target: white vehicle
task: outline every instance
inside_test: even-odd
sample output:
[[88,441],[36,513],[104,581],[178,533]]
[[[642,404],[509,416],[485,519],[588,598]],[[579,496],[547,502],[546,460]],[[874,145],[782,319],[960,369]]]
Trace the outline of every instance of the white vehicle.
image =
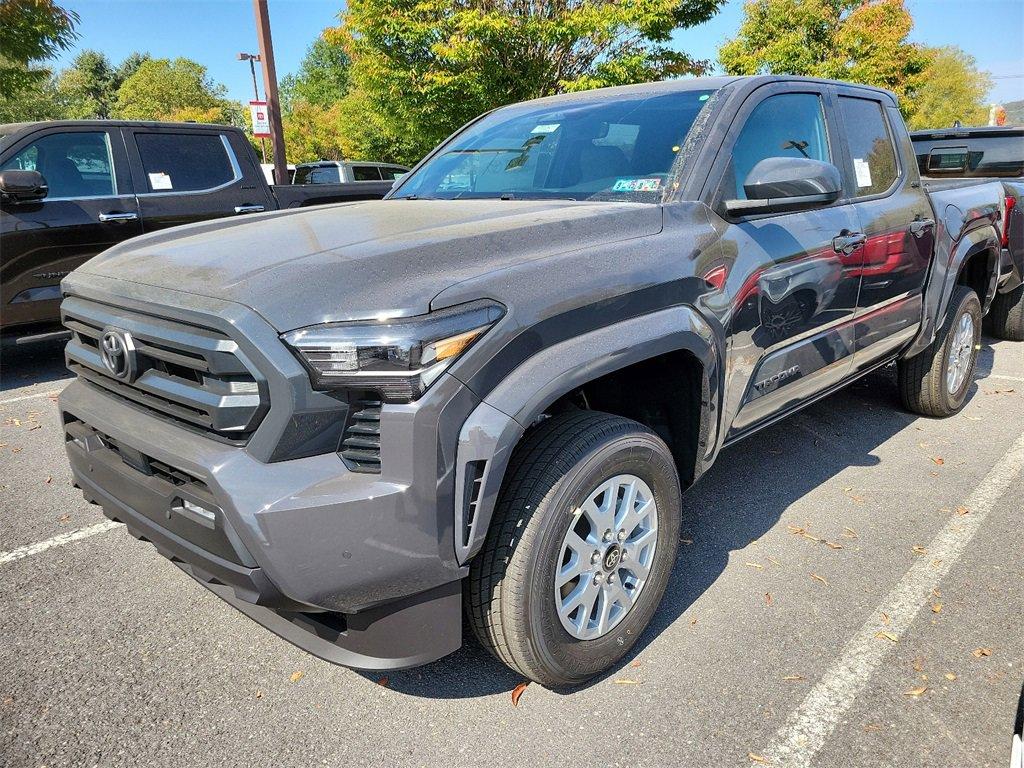
[[[279,183],[275,181],[274,176],[274,165],[271,163],[261,163],[260,166],[268,184],[273,185]],[[280,183],[289,184],[293,183],[296,169],[295,164],[287,164],[288,177],[285,181]]]
[[374,162],[350,161],[325,161],[297,164],[293,179],[295,184],[325,184],[376,181],[392,181],[400,178],[411,169],[399,165]]

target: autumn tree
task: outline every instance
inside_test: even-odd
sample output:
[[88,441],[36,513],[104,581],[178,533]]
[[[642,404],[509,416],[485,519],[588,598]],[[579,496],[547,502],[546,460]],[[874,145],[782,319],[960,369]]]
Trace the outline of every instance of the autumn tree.
[[241,124],[241,104],[227,100],[225,86],[214,83],[208,76],[206,67],[187,58],[171,59],[148,59],[140,63],[135,72],[126,78],[118,90],[116,102],[113,107],[113,116],[124,119],[163,120],[193,120],[207,122]]
[[[740,75],[771,73],[811,76],[851,81],[889,89],[901,97],[908,97],[917,87],[930,58],[923,49],[907,41],[914,21],[901,0],[748,0],[744,7],[744,18],[737,35],[719,48],[719,60],[726,73]],[[901,107],[905,112],[911,107],[909,99],[901,98]]]
[[958,120],[964,125],[985,125],[988,120],[988,109],[985,98],[992,86],[992,79],[988,72],[978,70],[974,57],[954,46],[925,49],[929,62],[920,80],[920,85],[914,95],[908,122],[911,129],[940,128],[950,127]]
[[497,0],[350,0],[337,28],[325,31],[326,41],[341,44],[350,56],[353,91],[347,98],[349,107],[360,102],[366,109],[355,128],[370,142],[361,150],[374,158],[413,162],[459,126],[480,113],[507,103],[562,92],[703,73],[710,66],[668,46],[673,31],[708,20],[724,0],[565,0],[543,3]]

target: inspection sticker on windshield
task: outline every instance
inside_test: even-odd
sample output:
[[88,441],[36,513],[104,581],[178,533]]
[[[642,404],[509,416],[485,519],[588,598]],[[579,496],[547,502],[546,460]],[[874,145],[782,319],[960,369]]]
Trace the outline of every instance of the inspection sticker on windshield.
[[661,178],[643,178],[639,179],[617,179],[612,188],[612,192],[652,192],[660,190],[661,186]]
[[555,132],[560,126],[559,122],[552,124],[541,124],[532,129],[531,134],[549,134]]

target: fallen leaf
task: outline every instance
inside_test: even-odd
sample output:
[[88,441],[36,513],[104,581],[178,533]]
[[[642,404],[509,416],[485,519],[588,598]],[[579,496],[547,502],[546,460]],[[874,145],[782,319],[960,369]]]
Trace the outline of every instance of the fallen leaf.
[[791,682],[792,681],[801,681],[807,679],[803,675],[795,674],[793,675],[789,675],[782,678],[785,681]]
[[696,625],[698,621],[697,618],[693,618],[690,622],[690,625]]
[[931,611],[935,614],[941,613],[942,608],[942,603],[933,603],[931,606]]
[[844,545],[826,540],[823,542],[830,548],[834,550],[844,549]]
[[940,457],[932,457],[932,461],[937,465],[943,465],[944,463],[944,459]]
[[992,649],[984,647],[980,647],[972,651],[972,655],[977,658],[989,657],[992,653]]
[[514,687],[511,693],[511,699],[514,707],[518,707],[519,701],[523,693],[529,685],[529,682],[523,682]]
[[388,687],[389,683],[389,676],[383,676],[376,681],[378,685],[384,687]]
[[921,657],[916,657],[912,664],[914,671],[919,672],[923,671],[924,665],[924,659]]
[[761,755],[752,752],[748,752],[748,758],[753,762],[764,764],[771,764],[771,761],[767,758]]
[[751,562],[747,562],[743,565],[758,569],[762,569],[763,571],[763,566],[759,564]]
[[60,515],[59,522],[66,522],[70,519],[70,515],[66,514]]
[[35,426],[31,427],[30,427],[28,431],[33,431],[37,429],[40,429],[42,425],[40,424],[36,424]]
[[1015,389],[1011,388],[1009,389],[997,390],[985,391],[985,395],[990,395],[1007,394],[1014,393]]
[[766,592],[764,596],[765,600],[767,606],[771,606],[773,602],[773,598],[770,592]]
[[876,732],[881,730],[882,726],[878,724],[867,724],[862,728],[866,732]]
[[769,562],[770,562],[775,565],[780,566],[783,564],[777,559],[771,556],[768,556],[767,558]]
[[938,588],[934,588],[931,590],[931,594],[936,598],[941,598],[941,593],[939,589]]
[[823,585],[828,586],[829,582],[821,576],[815,573],[811,573],[810,575],[812,579],[816,580],[822,583]]
[[944,674],[944,678],[950,681],[954,681],[957,679],[957,675],[953,673],[949,672],[948,672]]
[[680,539],[680,542],[685,545],[691,545],[695,542],[691,539]]
[[634,685],[638,684],[636,680],[621,678],[623,679],[617,679],[613,682],[618,685]]
[[890,619],[889,615],[885,612],[881,612],[882,620],[884,625],[888,626],[890,623]]
[[255,698],[258,699],[262,699],[263,695],[262,691],[257,691],[255,694]]
[[943,561],[940,559],[934,559],[931,561],[931,565],[936,568],[940,566],[941,565]]
[[918,698],[924,694],[928,690],[929,690],[927,686],[923,686],[921,687],[912,689],[904,692],[904,696],[909,696],[914,698]]
[[913,552],[920,555],[927,554],[927,548],[920,545],[916,545],[911,548]]
[[291,682],[297,682],[303,678],[305,674],[303,671],[296,671],[291,674],[290,679]]
[[855,530],[849,527],[845,527],[842,535],[848,538],[857,539],[858,535]]
[[46,484],[51,484],[52,482],[52,476],[47,476],[46,480],[45,481]]
[[875,634],[876,638],[889,640],[893,643],[897,643],[898,639],[895,635],[889,632],[884,631],[880,631]]
[[641,662],[638,660],[634,660],[630,665],[630,667],[637,668],[641,666]]
[[969,514],[969,509],[964,506],[958,506],[955,511],[956,515],[963,516]]

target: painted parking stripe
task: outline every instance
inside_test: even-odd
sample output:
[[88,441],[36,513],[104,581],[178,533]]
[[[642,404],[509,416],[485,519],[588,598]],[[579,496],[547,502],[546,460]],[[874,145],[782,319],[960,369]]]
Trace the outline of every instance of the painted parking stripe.
[[[762,752],[777,767],[808,768],[837,725],[869,682],[873,672],[892,651],[892,641],[876,637],[882,631],[898,639],[910,626],[922,607],[928,603],[931,594],[965,550],[984,522],[990,511],[1004,494],[1024,467],[1024,433],[987,475],[964,503],[969,512],[963,516],[957,516],[944,526],[928,546],[928,556],[919,558],[847,644],[841,656],[810,691],[798,708],[791,713],[769,747]],[[888,615],[890,622],[884,625],[880,617],[884,613]]]
[[4,405],[28,400],[45,397],[52,397],[60,394],[60,390],[55,390],[53,391],[43,392],[11,398],[4,400],[0,400],[0,405]]
[[0,552],[0,565],[15,561],[44,552],[50,549],[87,538],[107,531],[117,527],[119,523],[107,520],[96,524],[58,535],[43,541],[23,546],[7,552]]

